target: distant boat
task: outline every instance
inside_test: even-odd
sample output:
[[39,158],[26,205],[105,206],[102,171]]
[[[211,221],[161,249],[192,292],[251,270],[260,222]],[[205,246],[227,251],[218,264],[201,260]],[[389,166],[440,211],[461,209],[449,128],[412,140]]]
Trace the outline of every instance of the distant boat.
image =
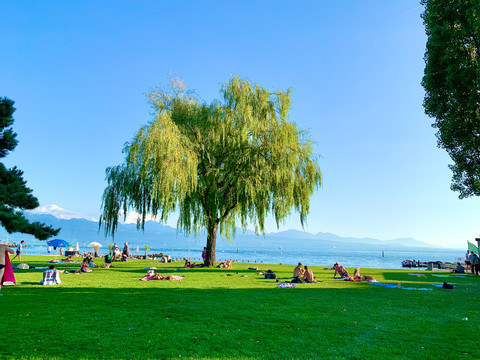
[[332,246],[332,248],[336,248],[336,246]]
[[280,251],[282,248],[283,247],[279,247]]

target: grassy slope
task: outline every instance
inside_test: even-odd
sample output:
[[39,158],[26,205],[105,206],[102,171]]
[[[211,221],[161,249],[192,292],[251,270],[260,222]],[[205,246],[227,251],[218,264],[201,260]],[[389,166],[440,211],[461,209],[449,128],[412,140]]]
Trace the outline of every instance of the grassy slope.
[[[62,284],[54,286],[38,286],[43,270],[17,270],[16,276],[19,286],[2,288],[0,303],[4,311],[0,316],[0,359],[176,359],[180,358],[211,359],[408,359],[416,358],[469,359],[480,358],[478,343],[480,278],[436,278],[429,273],[424,277],[409,276],[407,271],[364,269],[363,273],[374,276],[380,281],[399,283],[405,286],[432,288],[431,284],[445,281],[457,285],[455,290],[410,291],[372,286],[365,283],[353,283],[332,279],[333,271],[312,267],[321,283],[301,284],[296,289],[278,288],[275,280],[266,280],[255,271],[246,269],[253,264],[234,264],[233,270],[199,268],[183,272],[166,272],[187,277],[182,281],[138,281],[146,272],[144,267],[175,268],[181,264],[161,264],[150,261],[137,260],[126,263],[114,263],[115,269],[96,269],[91,273],[79,275],[65,274],[61,276]],[[291,276],[292,266],[270,265],[282,282]],[[25,256],[23,261],[35,266],[46,266],[46,256]],[[79,264],[60,264],[59,269],[79,268]]]

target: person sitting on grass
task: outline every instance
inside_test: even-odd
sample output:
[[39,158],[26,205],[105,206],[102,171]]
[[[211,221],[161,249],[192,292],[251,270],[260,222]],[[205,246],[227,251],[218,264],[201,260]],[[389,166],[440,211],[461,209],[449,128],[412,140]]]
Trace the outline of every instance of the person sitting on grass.
[[337,274],[338,273],[341,278],[349,277],[349,275],[346,269],[337,262],[336,262],[333,267],[334,271],[335,269],[334,278],[335,278]]
[[105,254],[104,260],[104,264],[103,267],[106,268],[110,268],[111,266],[111,265],[113,258],[111,254],[109,252],[106,256]]
[[194,264],[189,261],[188,259],[184,258],[185,262],[184,267],[186,267],[190,268],[194,267]]
[[305,283],[315,283],[315,277],[312,271],[312,270],[309,269],[308,266],[305,266],[305,270],[303,275],[303,279]]
[[300,261],[297,266],[294,269],[293,273],[293,277],[296,279],[300,279],[304,274],[305,270],[302,267],[303,265]]
[[50,265],[48,269],[44,270],[43,274],[43,278],[40,282],[40,284],[45,285],[53,285],[61,283],[61,280],[60,280],[58,271],[56,270],[54,265]]
[[93,258],[91,257],[89,257],[88,260],[88,266],[94,268],[92,267],[97,267],[97,266],[94,262]]
[[92,272],[92,270],[88,268],[88,259],[89,258],[85,259],[82,263],[80,271],[83,272]]
[[465,273],[465,268],[466,267],[462,266],[458,261],[457,264],[455,268],[450,272],[455,273]]

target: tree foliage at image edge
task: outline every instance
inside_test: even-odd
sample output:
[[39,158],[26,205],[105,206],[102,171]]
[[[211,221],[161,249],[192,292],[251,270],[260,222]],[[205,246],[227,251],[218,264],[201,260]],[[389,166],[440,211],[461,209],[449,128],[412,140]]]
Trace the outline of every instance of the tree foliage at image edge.
[[[33,196],[31,189],[26,186],[26,182],[23,178],[23,172],[16,167],[7,169],[4,164],[0,162],[0,222],[9,234],[18,232],[32,235],[39,240],[45,240],[52,236],[57,235],[60,230],[39,222],[34,222],[30,223],[23,214],[22,210],[32,210],[39,206],[38,199]],[[5,97],[0,97],[0,158],[3,158],[17,146],[16,134],[11,127],[14,121],[13,114],[16,109],[14,107],[14,101]]]
[[480,195],[480,70],[478,58],[480,51],[480,40],[479,36],[480,24],[479,14],[480,10],[480,2],[476,0],[424,0],[420,3],[426,7],[422,16],[428,38],[426,47],[425,60],[426,64],[422,84],[426,91],[424,106],[426,114],[436,119],[432,127],[439,129],[436,134],[439,147],[445,149],[454,163],[449,166],[453,173],[451,189],[460,193],[459,198]]

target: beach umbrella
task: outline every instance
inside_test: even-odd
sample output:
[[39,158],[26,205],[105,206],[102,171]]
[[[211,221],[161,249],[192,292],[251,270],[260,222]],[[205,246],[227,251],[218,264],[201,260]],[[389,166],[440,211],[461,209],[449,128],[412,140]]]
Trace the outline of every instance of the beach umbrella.
[[137,253],[139,253],[139,249],[138,244],[135,251]]
[[93,247],[95,253],[95,257],[99,256],[98,255],[98,251],[100,247],[101,247],[103,246],[99,243],[97,242],[93,242],[87,245],[88,246],[89,246]]
[[47,241],[47,243],[49,246],[58,247],[69,247],[70,245],[67,241],[60,239],[55,239]]
[[77,251],[78,253],[79,249],[79,243],[77,242],[76,244],[75,251]]

